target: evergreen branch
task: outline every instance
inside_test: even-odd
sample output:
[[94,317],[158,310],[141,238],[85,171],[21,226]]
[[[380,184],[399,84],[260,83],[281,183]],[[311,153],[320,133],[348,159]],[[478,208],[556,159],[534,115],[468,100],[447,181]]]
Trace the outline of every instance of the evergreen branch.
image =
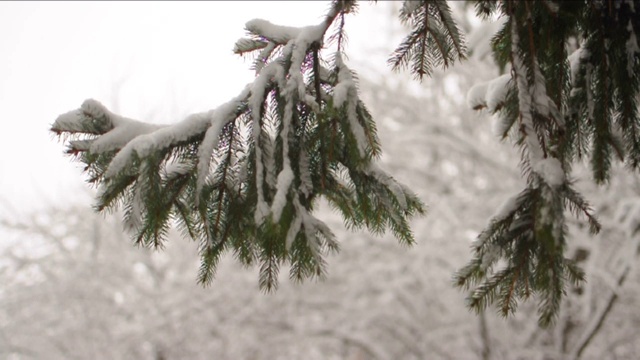
[[452,278],[454,285],[463,289],[464,290],[469,290],[473,286],[479,283],[479,282],[485,275],[485,269],[482,269],[481,264],[481,257],[476,256],[466,265],[455,273]]
[[356,112],[358,117],[358,121],[362,127],[366,136],[367,140],[367,144],[373,158],[378,158],[381,154],[381,147],[377,135],[377,131],[375,123],[372,116],[369,112],[365,105],[362,101],[358,101]]
[[176,199],[173,204],[178,220],[178,225],[183,228],[188,236],[192,239],[197,239],[198,237],[196,231],[193,224],[193,220],[191,220],[190,211],[187,206],[182,200]]
[[505,279],[508,281],[508,277],[513,273],[514,269],[512,268],[506,268],[492,275],[488,280],[484,282],[475,289],[472,292],[467,299],[467,306],[473,309],[477,312],[483,311],[487,306],[489,304],[493,302]]
[[[314,82],[316,101],[319,109],[322,105],[321,92],[321,80],[319,58],[318,53],[319,49],[317,44],[313,51],[313,66]],[[325,151],[325,133],[324,129],[325,123],[325,118],[318,118],[318,125],[320,144],[319,152],[324,153]],[[327,165],[325,157],[322,157],[321,170],[322,174],[320,178],[321,188],[325,189],[325,182]],[[341,14],[342,27],[344,22],[344,14]],[[339,49],[340,47],[341,36],[338,43]]]
[[[429,24],[428,7],[426,1],[424,5],[426,14],[424,18],[424,22],[423,26],[419,28],[419,32],[417,40],[419,41],[418,49],[415,53],[418,59],[412,58],[414,64],[413,71],[417,71],[420,78],[426,73],[428,74],[429,69],[427,64],[429,63],[427,56],[427,52],[428,50],[426,42],[427,42],[427,37],[429,34],[433,35],[433,31],[429,28]],[[442,54],[444,50],[438,41],[438,39],[434,39],[436,44]]]
[[451,10],[449,6],[446,1],[442,0],[437,0],[433,2],[434,7],[436,7],[440,18],[440,22],[447,31],[448,35],[448,39],[453,43],[456,50],[458,59],[463,60],[466,58],[466,51],[465,47],[463,43],[463,38],[457,25],[453,19],[451,15]]
[[565,202],[576,216],[578,216],[580,212],[586,217],[589,223],[590,227],[590,234],[596,234],[601,230],[601,225],[597,219],[592,213],[593,211],[589,203],[576,191],[569,185],[571,184],[566,184],[563,189],[563,191]]
[[573,284],[571,285],[577,286],[581,284],[581,283],[585,281],[585,274],[583,270],[577,265],[575,261],[565,258],[563,263],[564,271],[567,275],[567,279]]
[[497,11],[498,2],[494,0],[476,0],[475,3],[476,15],[484,19],[487,19],[491,17],[491,15]]
[[[564,279],[567,275],[573,282],[580,281],[583,277],[580,269],[564,260],[564,230],[557,234],[556,228],[564,229],[562,211],[562,203],[551,197],[547,191],[578,201],[579,195],[571,190],[564,190],[570,186],[566,184],[558,190],[545,190],[545,188],[527,188],[516,197],[511,198],[478,237],[474,247],[474,258],[463,268],[457,272],[454,278],[456,286],[468,289],[475,286],[471,292],[469,306],[476,311],[480,311],[489,304],[496,302],[500,313],[504,316],[514,313],[519,299],[526,299],[533,293],[542,295],[539,307],[539,321],[542,326],[549,326],[557,314],[564,291]],[[507,268],[493,274],[490,269],[501,259],[505,259],[509,264]],[[585,210],[587,206],[583,201],[580,205]],[[533,273],[533,283],[529,279]]]
[[[388,61],[393,70],[398,70],[411,63],[411,73],[421,81],[425,75],[430,76],[434,64],[439,64],[444,69],[456,60],[461,60],[465,58],[464,49],[462,42],[462,37],[452,17],[448,5],[444,2],[434,1],[405,2],[401,12],[401,20],[406,23],[411,20],[412,30],[394,51]],[[440,31],[441,27],[447,30],[446,34]],[[450,43],[457,52],[452,51]]]
[[[161,180],[158,170],[163,154],[150,156],[141,162],[140,170],[138,178],[136,182],[140,196],[139,198],[133,197],[131,201],[141,203],[132,205],[145,209],[142,219],[142,223],[138,232],[136,240],[136,244],[146,245],[158,249],[162,247],[163,238],[165,237],[168,229],[171,211],[171,207],[167,205],[165,197],[168,193],[161,191]],[[171,199],[168,203],[172,203]]]
[[201,262],[199,271],[198,276],[198,282],[203,285],[209,285],[213,281],[216,269],[221,257],[223,251],[225,247],[225,242],[221,241],[215,244],[208,244],[203,247],[200,252]]
[[549,263],[544,262],[547,267],[546,271],[538,271],[538,276],[544,279],[542,287],[542,291],[543,295],[538,310],[538,322],[541,327],[547,327],[553,323],[559,312],[561,299],[564,294],[564,278],[562,274],[563,267],[561,265],[564,259],[561,257],[555,256],[549,260]]
[[[199,241],[200,265],[198,281],[205,285],[211,283],[223,251],[231,250],[244,266],[260,261],[260,288],[266,291],[276,290],[280,265],[289,261],[293,280],[325,275],[326,271],[325,253],[338,250],[338,244],[330,228],[312,214],[315,201],[322,195],[342,212],[346,222],[353,227],[365,226],[373,233],[392,232],[401,243],[412,244],[414,240],[408,218],[424,213],[424,206],[418,197],[371,162],[382,154],[373,119],[358,95],[356,75],[342,62],[342,54],[337,53],[335,68],[330,72],[322,67],[322,46],[327,29],[340,16],[338,43],[343,43],[344,15],[355,10],[356,1],[335,1],[321,24],[302,28],[283,27],[260,20],[249,21],[246,26],[252,37],[236,42],[235,53],[259,52],[254,66],[258,76],[238,96],[214,110],[190,115],[184,121],[168,126],[147,124],[113,114],[96,101],[86,101],[80,109],[60,116],[51,128],[56,134],[70,139],[68,153],[84,163],[91,182],[99,184],[98,208],[102,210],[124,204],[124,223],[135,232],[135,242],[161,248],[173,216],[184,235]],[[461,42],[445,38],[457,34],[448,13],[439,13],[426,4],[423,11],[434,22],[421,46],[437,48],[423,58],[435,64],[449,64]]]
[[273,42],[264,40],[259,38],[253,39],[242,38],[238,40],[234,46],[233,51],[236,54],[241,55],[245,53],[250,52],[268,47],[271,44],[276,44]]
[[121,199],[125,196],[125,190],[135,182],[138,176],[134,175],[127,175],[123,174],[123,175],[102,184],[102,188],[98,193],[98,200],[94,207],[99,212],[112,207]]
[[[339,15],[339,21],[334,32],[329,36],[327,41],[329,45],[336,44],[337,50],[338,52],[342,52],[348,41],[348,37],[345,31],[344,32],[346,22],[345,19],[345,15],[349,12],[341,11]],[[354,6],[356,3],[354,0]]]
[[516,267],[503,281],[508,284],[508,287],[502,286],[503,291],[500,294],[500,298],[498,303],[500,314],[504,317],[514,313],[517,307],[516,292],[516,285],[520,278],[520,267]]
[[259,282],[260,289],[268,293],[277,290],[278,286],[278,275],[280,262],[278,258],[275,242],[269,241],[264,241],[262,251],[260,254],[261,265],[260,269]]

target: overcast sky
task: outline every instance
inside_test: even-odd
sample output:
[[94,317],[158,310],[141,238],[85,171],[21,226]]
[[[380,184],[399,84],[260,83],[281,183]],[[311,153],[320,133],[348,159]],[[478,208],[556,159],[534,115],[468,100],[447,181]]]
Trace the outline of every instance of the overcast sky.
[[[0,2],[0,118],[3,124],[0,136],[0,198],[20,210],[36,209],[73,199],[89,198],[90,193],[81,176],[81,165],[62,155],[64,146],[48,132],[48,128],[59,114],[78,108],[85,98],[94,98],[126,116],[159,122],[172,123],[178,121],[174,116],[213,108],[234,96],[253,78],[249,62],[233,54],[231,50],[236,40],[245,34],[244,23],[254,18],[263,18],[278,24],[297,26],[311,25],[319,22],[328,6],[329,1],[283,2],[270,1],[254,2],[146,2]],[[362,37],[379,41],[371,14],[384,15],[381,8],[362,1],[361,15],[349,20],[350,53],[352,61],[369,56],[361,51],[376,41],[359,41]]]

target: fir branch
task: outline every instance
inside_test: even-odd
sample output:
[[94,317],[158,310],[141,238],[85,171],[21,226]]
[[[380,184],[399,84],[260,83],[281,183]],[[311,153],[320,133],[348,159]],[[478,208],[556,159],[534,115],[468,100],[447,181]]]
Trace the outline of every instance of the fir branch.
[[[424,205],[415,195],[372,163],[381,153],[374,120],[358,96],[356,76],[344,63],[339,52],[332,73],[323,68],[321,54],[326,31],[339,16],[339,43],[343,44],[344,15],[355,11],[356,1],[335,1],[321,24],[302,28],[282,27],[259,19],[247,22],[250,37],[236,42],[235,53],[258,53],[254,66],[258,76],[239,95],[216,109],[191,115],[181,122],[167,126],[147,124],[112,113],[95,101],[86,101],[79,109],[58,117],[51,130],[60,136],[69,138],[69,154],[85,164],[90,181],[100,186],[98,208],[102,211],[124,204],[124,222],[132,228],[137,243],[161,247],[173,217],[185,236],[198,241],[201,260],[197,281],[205,285],[211,282],[222,254],[229,249],[244,266],[260,261],[260,288],[267,291],[276,290],[280,265],[290,262],[292,278],[322,277],[326,272],[325,253],[338,250],[338,243],[330,229],[313,215],[314,202],[323,196],[342,212],[346,222],[356,229],[365,226],[374,233],[392,232],[402,244],[414,243],[409,218],[424,213]],[[450,20],[445,3],[431,9],[434,26],[422,46],[440,46],[427,61],[450,64],[450,56],[460,56],[461,41],[445,37],[458,35]]]
[[596,234],[600,231],[601,227],[600,223],[597,219],[592,213],[593,212],[588,202],[576,191],[569,184],[565,184],[563,191],[565,202],[568,206],[571,211],[577,216],[581,213],[586,217],[589,223],[590,229],[590,234]]
[[494,274],[490,278],[475,289],[472,292],[467,299],[467,305],[477,312],[483,311],[490,303],[493,303],[500,289],[501,284],[503,283],[505,279],[508,280],[514,269],[512,268],[506,268]]
[[215,244],[208,244],[200,249],[201,262],[198,274],[198,282],[203,285],[209,285],[213,281],[216,269],[219,262],[222,254],[225,247],[225,242],[219,242]]
[[446,30],[448,34],[448,39],[454,46],[457,52],[456,56],[459,60],[463,60],[467,57],[465,56],[466,50],[465,46],[463,42],[463,38],[457,25],[453,19],[451,14],[451,10],[448,4],[445,0],[437,0],[432,3],[437,10],[442,25]]
[[[411,22],[412,30],[394,51],[388,61],[393,70],[398,70],[405,67],[411,62],[411,72],[417,79],[422,80],[425,76],[430,76],[434,66],[440,66],[444,69],[457,60],[465,59],[463,40],[455,22],[453,22],[450,9],[446,3],[441,1],[423,1],[403,6],[400,17],[404,23]],[[446,34],[440,30],[446,30]]]

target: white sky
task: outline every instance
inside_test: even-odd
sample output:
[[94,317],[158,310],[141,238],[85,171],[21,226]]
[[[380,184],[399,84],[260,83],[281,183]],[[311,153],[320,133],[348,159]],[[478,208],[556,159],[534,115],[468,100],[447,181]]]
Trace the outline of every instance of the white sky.
[[[48,132],[49,127],[59,114],[78,108],[85,98],[95,98],[125,116],[157,122],[172,123],[179,121],[175,116],[213,108],[234,96],[253,78],[249,62],[233,54],[231,50],[236,40],[245,34],[244,23],[254,18],[264,18],[274,23],[293,26],[305,26],[319,22],[329,5],[328,1],[291,2],[287,1],[229,2],[149,2],[0,2],[0,118],[3,124],[0,136],[0,215],[3,201],[22,211],[41,208],[70,200],[86,200],[89,207],[90,192],[81,175],[81,166],[62,154],[64,146]],[[350,60],[369,59],[371,54],[363,53],[363,49],[383,46],[388,39],[374,31],[380,27],[373,25],[386,15],[383,7],[362,0],[360,15],[348,20]],[[379,67],[386,69],[383,56]]]

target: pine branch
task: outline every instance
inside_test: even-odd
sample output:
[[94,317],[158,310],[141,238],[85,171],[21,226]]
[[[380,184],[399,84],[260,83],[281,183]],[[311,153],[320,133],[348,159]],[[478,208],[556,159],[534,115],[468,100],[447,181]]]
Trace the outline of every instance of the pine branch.
[[260,262],[259,283],[263,291],[277,290],[280,265],[290,262],[290,278],[296,282],[311,277],[324,277],[326,273],[325,255],[340,248],[330,228],[312,214],[314,205],[323,195],[338,208],[353,227],[365,226],[375,234],[389,230],[403,243],[410,244],[414,242],[407,218],[424,213],[424,206],[416,196],[372,163],[381,153],[373,118],[359,98],[356,75],[343,61],[341,52],[336,54],[333,68],[328,70],[321,65],[324,35],[335,20],[355,10],[355,1],[335,1],[321,24],[301,28],[283,27],[257,18],[246,23],[251,38],[238,40],[233,51],[240,54],[258,53],[254,66],[258,76],[239,95],[216,109],[191,115],[181,122],[168,126],[150,125],[114,114],[95,101],[86,101],[80,109],[60,116],[51,128],[56,134],[69,138],[69,154],[85,163],[91,182],[99,185],[98,208],[101,212],[124,204],[126,225],[132,230],[138,243],[159,247],[163,244],[171,219],[175,218],[184,235],[198,241],[201,260],[197,281],[205,285],[211,282],[222,254],[231,249],[244,266]]
[[435,66],[439,66],[445,69],[455,61],[464,59],[466,50],[459,30],[451,15],[451,10],[445,1],[434,1],[423,0],[419,1],[405,1],[400,13],[400,18],[403,23],[410,23],[412,29],[410,33],[394,51],[388,61],[394,71],[411,65],[411,72],[417,79],[422,80],[425,76],[430,76]]

